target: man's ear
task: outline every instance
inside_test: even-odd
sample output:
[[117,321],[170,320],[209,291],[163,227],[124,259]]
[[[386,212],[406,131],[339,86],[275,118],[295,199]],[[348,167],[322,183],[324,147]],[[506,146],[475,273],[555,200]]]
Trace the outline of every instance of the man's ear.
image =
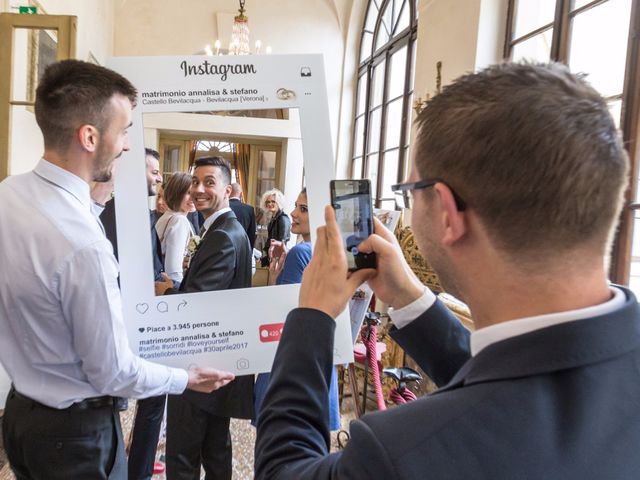
[[230,198],[232,190],[232,188],[230,184],[225,187],[225,198]]
[[87,151],[92,153],[97,150],[98,144],[100,137],[100,133],[96,127],[90,124],[86,124],[81,126],[78,130],[77,135],[78,140],[81,147]]
[[452,245],[467,234],[468,229],[465,212],[458,209],[455,198],[450,188],[445,183],[438,183],[434,185],[434,190],[437,196],[440,209],[440,220],[443,233],[442,241],[444,245]]

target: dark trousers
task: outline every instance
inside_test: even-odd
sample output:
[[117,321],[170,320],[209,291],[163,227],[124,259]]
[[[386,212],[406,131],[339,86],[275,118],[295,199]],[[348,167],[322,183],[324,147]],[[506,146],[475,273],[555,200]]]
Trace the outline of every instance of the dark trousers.
[[170,395],[168,399],[167,412],[167,433],[166,456],[167,480],[200,480],[200,465],[204,467],[206,480],[230,480],[232,476],[232,448],[229,427],[231,418],[216,416],[197,407],[180,395]]
[[47,407],[17,394],[12,388],[7,398],[3,422],[3,440],[8,459],[17,480],[41,480],[95,479],[126,480],[126,460],[119,415],[115,406],[109,406],[79,410],[74,408],[59,410]]
[[150,480],[153,474],[153,470],[159,437],[166,401],[166,395],[159,396],[138,400],[136,410],[128,461],[128,480]]

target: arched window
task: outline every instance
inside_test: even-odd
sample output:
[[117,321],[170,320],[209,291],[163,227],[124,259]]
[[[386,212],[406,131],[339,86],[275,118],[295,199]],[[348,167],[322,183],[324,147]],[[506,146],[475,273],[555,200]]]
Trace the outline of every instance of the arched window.
[[640,130],[640,17],[640,0],[513,0],[509,1],[504,58],[516,61],[524,59],[543,61],[555,60],[567,64],[572,71],[587,73],[587,78],[606,100],[614,119],[621,130],[631,163],[631,187],[628,193],[611,260],[611,280],[617,283],[629,284],[636,293],[640,295],[640,194],[637,190],[640,152],[638,145]]
[[369,178],[372,183],[372,195],[378,207],[395,209],[395,199],[390,187],[404,178],[407,162],[414,72],[415,42],[417,31],[417,0],[369,0],[361,36],[354,128],[353,132],[351,178]]

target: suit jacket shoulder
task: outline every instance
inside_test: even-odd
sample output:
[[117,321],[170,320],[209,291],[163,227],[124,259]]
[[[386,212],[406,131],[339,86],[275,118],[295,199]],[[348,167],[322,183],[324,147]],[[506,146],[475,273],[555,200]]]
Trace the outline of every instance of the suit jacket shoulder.
[[636,478],[640,468],[640,458],[635,454],[640,437],[640,412],[636,406],[640,394],[640,311],[634,296],[627,290],[627,305],[613,313],[544,328],[492,344],[465,363],[445,386],[431,395],[405,405],[367,415],[351,424],[351,438],[345,450],[328,456],[328,421],[318,422],[323,414],[321,403],[326,393],[331,361],[330,350],[317,347],[333,340],[333,323],[329,317],[314,310],[296,309],[287,319],[272,372],[271,385],[263,404],[256,440],[256,478],[284,479],[375,478],[423,479],[427,471],[429,479],[474,478],[541,478],[557,480],[594,478],[621,479]]

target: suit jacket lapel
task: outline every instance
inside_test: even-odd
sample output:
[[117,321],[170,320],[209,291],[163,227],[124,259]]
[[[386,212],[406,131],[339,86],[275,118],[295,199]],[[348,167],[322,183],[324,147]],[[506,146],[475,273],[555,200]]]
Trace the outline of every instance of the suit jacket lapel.
[[219,229],[226,219],[231,218],[231,217],[235,218],[233,211],[229,211],[224,213],[219,216],[215,220],[209,227],[205,232],[201,239],[200,244],[197,250],[191,259],[189,267],[185,273],[183,280],[180,286],[181,291],[187,283],[189,273],[193,266],[197,266],[197,262],[196,260],[200,251],[204,248],[207,248],[205,244],[208,238],[211,238],[208,232]]

